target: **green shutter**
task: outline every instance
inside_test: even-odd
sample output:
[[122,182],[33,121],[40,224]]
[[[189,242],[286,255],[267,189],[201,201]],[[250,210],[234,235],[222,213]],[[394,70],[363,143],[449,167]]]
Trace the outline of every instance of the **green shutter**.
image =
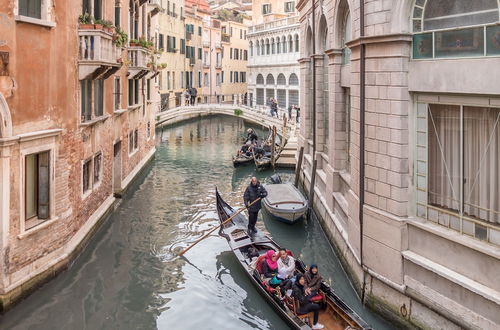
[[38,219],[48,219],[49,215],[50,185],[50,155],[48,151],[38,154]]

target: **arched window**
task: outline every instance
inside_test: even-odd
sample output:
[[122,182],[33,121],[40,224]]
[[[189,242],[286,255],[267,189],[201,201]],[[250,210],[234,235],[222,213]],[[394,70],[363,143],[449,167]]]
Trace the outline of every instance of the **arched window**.
[[293,52],[293,40],[291,35],[289,35],[288,38],[288,50],[289,52]]
[[281,53],[280,38],[281,37],[277,37],[276,40],[276,53],[279,54]]
[[266,55],[269,55],[270,53],[270,44],[269,39],[266,39]]
[[249,43],[250,55],[251,58],[253,55],[253,43],[251,40]]
[[294,73],[292,73],[289,78],[289,85],[298,86],[299,84],[298,78],[296,74]]
[[351,55],[351,50],[346,45],[346,43],[352,39],[352,30],[351,17],[349,9],[347,9],[343,22],[343,27],[342,32],[343,30],[342,39],[342,54],[343,64],[345,64],[350,63]]
[[275,54],[275,42],[274,38],[271,38],[271,54]]
[[282,38],[282,43],[283,53],[286,53],[287,51],[287,47],[286,38],[284,35]]
[[295,52],[299,52],[299,35],[297,34],[295,34]]
[[256,80],[256,84],[259,85],[263,85],[264,83],[264,79],[262,74],[258,74]]
[[466,0],[416,0],[412,13],[413,43],[413,58],[417,59],[428,58],[433,58],[500,55],[500,42],[497,37],[500,32],[498,25],[500,6],[498,0],[478,0],[474,1]]
[[286,85],[286,79],[284,75],[285,74],[280,73],[277,78],[277,85]]
[[266,85],[274,85],[275,83],[274,76],[272,74],[268,74],[266,78]]

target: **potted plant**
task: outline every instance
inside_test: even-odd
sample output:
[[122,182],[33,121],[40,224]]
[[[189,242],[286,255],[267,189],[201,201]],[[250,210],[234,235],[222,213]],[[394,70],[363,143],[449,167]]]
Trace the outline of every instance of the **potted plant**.
[[94,21],[94,28],[99,30],[103,30],[103,20],[97,19],[95,20]]
[[126,44],[128,40],[128,36],[127,33],[126,33],[118,27],[117,26],[115,33],[113,37],[113,40],[116,46],[120,47],[124,47]]
[[93,21],[93,17],[90,14],[86,13],[81,15],[80,15],[78,20],[79,24],[79,29],[94,29]]
[[103,20],[102,23],[105,31],[109,33],[114,33],[115,28],[112,22],[108,20]]
[[135,47],[139,46],[139,41],[136,39],[131,39],[129,43],[129,44],[131,47]]

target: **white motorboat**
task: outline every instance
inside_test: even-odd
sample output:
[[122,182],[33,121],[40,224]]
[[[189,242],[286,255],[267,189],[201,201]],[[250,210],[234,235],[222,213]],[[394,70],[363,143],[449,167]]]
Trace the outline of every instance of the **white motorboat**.
[[274,184],[265,185],[265,188],[269,194],[262,200],[262,202],[266,211],[281,221],[290,224],[294,223],[302,219],[308,208],[308,204],[306,199],[298,189],[292,183],[278,183]]

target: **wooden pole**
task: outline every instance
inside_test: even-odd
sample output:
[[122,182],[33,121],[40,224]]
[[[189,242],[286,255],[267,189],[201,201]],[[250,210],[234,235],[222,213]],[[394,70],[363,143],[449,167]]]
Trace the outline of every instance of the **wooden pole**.
[[179,258],[181,256],[204,239],[208,237],[212,232],[221,227],[230,221],[237,215],[239,214],[244,210],[248,208],[258,201],[262,199],[259,197],[248,205],[248,206],[243,208],[239,210],[219,225],[210,230],[209,232],[197,240],[190,246],[182,251],[182,252],[178,254]]
[[275,144],[276,134],[276,128],[274,125],[272,128],[272,136],[271,134],[272,139],[271,144],[272,142],[271,149],[271,164],[274,170],[275,164],[275,159],[274,161],[275,152],[275,148],[276,142]]
[[304,152],[304,148],[303,146],[300,148],[298,162],[295,171],[295,179],[294,186],[298,188],[300,173],[301,168],[303,159]]
[[311,182],[309,194],[309,208],[312,209],[313,205],[314,192],[315,180],[316,171],[317,165],[317,160],[315,159],[313,163],[313,167],[311,175]]

